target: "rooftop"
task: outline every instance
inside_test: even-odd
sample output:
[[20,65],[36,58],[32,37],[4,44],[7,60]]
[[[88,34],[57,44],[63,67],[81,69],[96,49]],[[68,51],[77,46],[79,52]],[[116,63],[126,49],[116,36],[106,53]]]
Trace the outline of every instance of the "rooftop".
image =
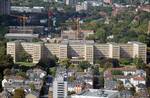
[[136,76],[138,77],[134,77],[133,80],[138,81],[145,81],[145,79],[146,78],[142,77]]
[[129,41],[128,44],[131,44],[129,43],[134,44],[141,44],[139,45],[143,44],[141,45],[145,44],[137,41]]
[[24,33],[26,34],[20,33],[9,33],[4,36],[6,37],[33,37],[38,38],[39,36],[39,34],[30,34]]
[[99,97],[106,98],[104,97],[109,98],[111,97],[109,96],[113,96],[113,95],[118,93],[118,91],[114,90],[110,90],[96,89],[90,89],[88,90],[76,95],[72,95],[75,96],[85,96],[92,97],[96,97],[101,98]]
[[60,43],[65,44],[72,44],[70,45],[75,44],[73,45],[80,44],[94,44],[94,41],[92,40],[64,40]]

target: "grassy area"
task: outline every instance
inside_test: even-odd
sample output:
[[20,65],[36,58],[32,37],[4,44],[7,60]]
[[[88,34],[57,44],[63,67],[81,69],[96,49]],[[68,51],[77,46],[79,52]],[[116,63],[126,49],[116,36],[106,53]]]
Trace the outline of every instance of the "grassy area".
[[29,62],[16,62],[16,64],[19,64],[21,66],[34,66],[36,64]]

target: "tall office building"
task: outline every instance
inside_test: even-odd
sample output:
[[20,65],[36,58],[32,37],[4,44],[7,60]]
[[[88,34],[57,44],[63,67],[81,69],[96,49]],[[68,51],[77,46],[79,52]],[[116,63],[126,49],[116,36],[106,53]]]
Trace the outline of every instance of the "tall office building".
[[53,98],[66,98],[67,96],[68,89],[66,88],[68,88],[67,85],[67,77],[63,74],[65,73],[61,73],[61,71],[58,73],[56,73],[56,76],[53,82]]
[[0,14],[10,14],[10,0],[0,0]]

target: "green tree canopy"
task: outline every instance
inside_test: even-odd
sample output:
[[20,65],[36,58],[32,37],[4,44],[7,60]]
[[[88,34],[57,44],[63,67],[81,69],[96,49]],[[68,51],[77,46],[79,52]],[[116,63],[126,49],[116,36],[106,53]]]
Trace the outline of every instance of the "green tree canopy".
[[125,65],[132,65],[130,64],[134,61],[131,59],[127,58],[123,58],[119,60],[120,64]]
[[15,75],[20,76],[27,79],[28,78],[25,72],[19,72]]
[[138,36],[138,41],[143,43],[147,43],[148,41],[147,42],[148,39],[146,35],[143,34]]
[[3,71],[3,75],[7,76],[11,75],[11,69],[7,68]]
[[81,68],[83,70],[88,68],[92,65],[87,61],[84,61],[80,62],[78,66],[80,67],[78,68]]
[[96,39],[97,40],[101,42],[101,43],[105,43],[107,38],[106,33],[104,29],[98,29],[95,35]]
[[30,87],[32,91],[35,91],[36,88],[34,84],[32,83],[28,85],[30,86],[28,87]]
[[137,58],[136,56],[133,60],[133,62],[136,66],[138,69],[144,69],[146,66],[142,59],[143,58]]
[[13,58],[9,55],[1,55],[0,58],[0,68],[3,68],[1,69],[6,68],[10,68],[14,65]]
[[53,76],[54,77],[55,77],[56,71],[56,67],[51,67],[53,68],[49,68],[49,74]]
[[70,67],[71,63],[70,59],[66,58],[68,59],[63,59],[65,60],[60,61],[60,65],[65,66],[66,70],[67,69]]

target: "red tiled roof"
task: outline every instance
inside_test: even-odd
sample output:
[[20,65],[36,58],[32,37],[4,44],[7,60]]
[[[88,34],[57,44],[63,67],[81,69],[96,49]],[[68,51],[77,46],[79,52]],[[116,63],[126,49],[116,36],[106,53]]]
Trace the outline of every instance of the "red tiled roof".
[[21,76],[9,76],[6,78],[11,79],[19,80],[23,80],[26,79]]
[[122,67],[118,68],[112,68],[108,70],[114,70],[127,71],[134,71],[138,70],[134,67]]
[[142,77],[136,76],[138,77],[134,77],[133,80],[140,81],[144,81],[145,79],[146,78]]

